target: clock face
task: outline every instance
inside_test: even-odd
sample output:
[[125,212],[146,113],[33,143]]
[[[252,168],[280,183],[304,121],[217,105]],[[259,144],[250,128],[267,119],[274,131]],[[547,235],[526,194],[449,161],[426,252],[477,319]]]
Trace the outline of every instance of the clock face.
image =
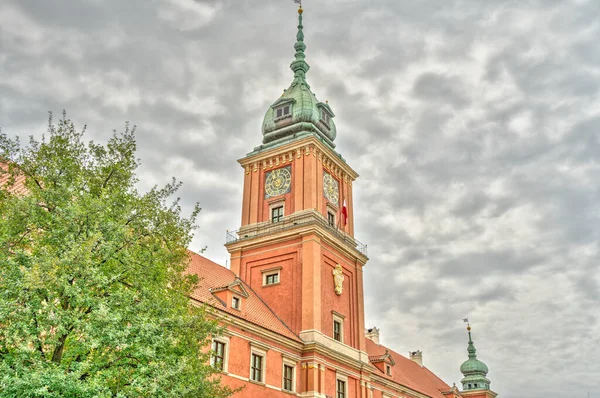
[[290,166],[274,170],[266,174],[265,189],[265,197],[268,198],[278,196],[290,192],[291,182],[291,170]]
[[338,205],[339,195],[338,185],[338,181],[334,178],[328,173],[324,171],[323,179],[323,183],[324,195],[329,201],[335,205]]

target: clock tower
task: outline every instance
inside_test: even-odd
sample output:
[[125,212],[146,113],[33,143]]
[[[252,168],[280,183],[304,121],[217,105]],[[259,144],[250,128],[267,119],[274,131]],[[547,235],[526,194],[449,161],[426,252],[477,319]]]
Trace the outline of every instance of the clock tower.
[[363,268],[367,262],[366,247],[354,238],[353,182],[359,176],[335,149],[336,128],[334,112],[328,103],[317,99],[306,79],[309,66],[306,62],[301,7],[298,12],[298,29],[294,60],[290,66],[294,74],[292,83],[276,101],[267,109],[262,126],[262,143],[237,162],[243,167],[244,179],[241,226],[237,231],[228,232],[226,247],[231,256],[231,270],[257,293],[291,330],[304,341],[303,362],[305,391],[323,391],[324,378],[319,376],[319,369],[324,371],[327,356],[341,353],[358,365],[369,362],[365,351],[363,281]]

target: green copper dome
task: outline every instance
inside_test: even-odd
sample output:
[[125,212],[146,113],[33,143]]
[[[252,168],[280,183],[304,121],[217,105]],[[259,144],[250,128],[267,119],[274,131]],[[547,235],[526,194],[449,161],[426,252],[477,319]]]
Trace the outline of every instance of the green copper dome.
[[263,138],[262,148],[274,146],[291,140],[311,135],[316,136],[331,148],[335,147],[334,141],[336,137],[336,127],[333,120],[335,116],[327,102],[320,102],[312,92],[306,80],[306,74],[310,68],[305,59],[305,49],[302,19],[303,11],[301,7],[298,11],[299,15],[299,21],[297,37],[295,58],[290,67],[294,73],[294,78],[289,88],[284,91],[283,95],[270,106],[265,115],[262,128]]
[[480,374],[487,375],[488,371],[489,371],[487,365],[481,361],[476,359],[469,359],[462,364],[460,368],[461,373],[465,376],[471,374]]
[[472,390],[489,389],[490,384],[490,380],[486,377],[489,370],[485,363],[477,359],[476,352],[471,336],[470,326],[468,326],[468,330],[469,340],[467,348],[469,359],[461,365],[460,370],[464,377],[461,381],[464,390]]

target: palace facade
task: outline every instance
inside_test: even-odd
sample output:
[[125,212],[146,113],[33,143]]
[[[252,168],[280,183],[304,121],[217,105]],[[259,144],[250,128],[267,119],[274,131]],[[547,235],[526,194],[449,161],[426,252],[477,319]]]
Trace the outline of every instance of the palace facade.
[[368,259],[366,247],[354,237],[353,181],[359,176],[336,150],[335,115],[328,102],[319,102],[305,78],[310,66],[306,62],[302,17],[303,9],[299,8],[295,60],[290,64],[294,74],[292,84],[267,110],[262,127],[263,142],[239,161],[244,177],[241,227],[236,231],[227,233],[226,247],[231,256],[230,270],[196,254],[192,254],[189,271],[198,275],[201,281],[192,298],[195,303],[211,305],[215,317],[226,327],[226,332],[212,341],[212,364],[222,372],[222,382],[233,387],[245,387],[237,396],[252,397],[390,398],[445,398],[492,398],[497,395],[490,390],[486,364],[477,359],[469,327],[468,360],[460,367],[463,373],[462,388],[450,386],[423,365],[421,351],[412,352],[406,357],[380,344],[378,328],[365,328],[363,274]]

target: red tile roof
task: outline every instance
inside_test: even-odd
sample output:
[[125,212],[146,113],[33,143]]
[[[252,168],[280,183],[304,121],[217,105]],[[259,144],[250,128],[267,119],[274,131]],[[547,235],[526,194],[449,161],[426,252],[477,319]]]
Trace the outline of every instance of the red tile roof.
[[[188,251],[190,254],[190,262],[188,268],[188,272],[198,275],[199,279],[199,285],[193,293],[191,297],[194,299],[207,304],[236,318],[240,318],[277,333],[301,343],[301,339],[295,334],[291,330],[266,304],[251,287],[240,279],[230,270],[194,252]],[[216,289],[228,286],[236,282],[240,283],[249,295],[245,299],[245,310],[241,312],[226,305],[212,294],[210,289]]]
[[[23,195],[27,194],[27,190],[25,186],[25,182],[26,178],[23,174],[18,174],[15,178],[14,185],[8,187],[8,191],[14,194],[19,195]],[[0,162],[0,187],[4,187],[7,183],[8,185],[11,175],[8,171],[8,164]]]
[[371,339],[366,339],[366,350],[369,357],[380,358],[384,356],[387,351],[396,363],[392,368],[392,376],[387,376],[382,371],[381,375],[409,388],[422,393],[433,398],[445,398],[441,392],[450,389],[448,385],[428,369],[382,345],[377,345]]

